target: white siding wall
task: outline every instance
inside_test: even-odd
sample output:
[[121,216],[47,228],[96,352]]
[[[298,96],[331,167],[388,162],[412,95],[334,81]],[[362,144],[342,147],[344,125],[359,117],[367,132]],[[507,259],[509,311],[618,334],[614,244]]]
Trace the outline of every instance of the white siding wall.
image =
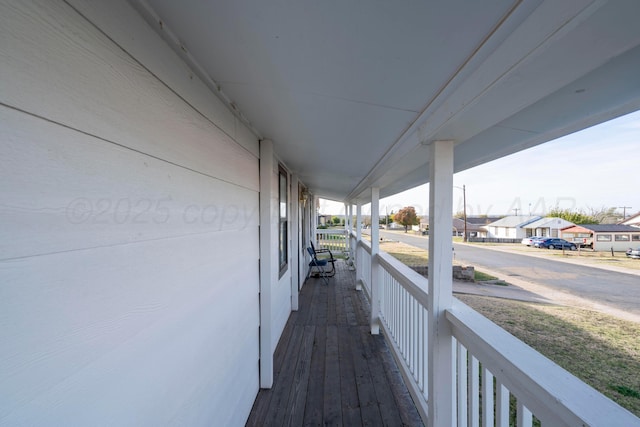
[[[617,241],[616,238],[617,235],[624,235],[631,239],[634,233],[608,233],[605,232],[601,233],[596,233],[594,239],[594,251],[609,251],[613,248],[614,251],[623,252],[630,248],[636,248],[640,247],[640,243],[637,241],[630,240],[624,241]],[[612,240],[609,241],[604,241],[598,240],[598,235],[602,235],[606,236]]]
[[124,1],[95,2],[71,1],[78,10],[58,0],[25,1],[0,1],[0,195],[0,425],[243,425],[258,390],[258,145],[251,133],[222,105]]

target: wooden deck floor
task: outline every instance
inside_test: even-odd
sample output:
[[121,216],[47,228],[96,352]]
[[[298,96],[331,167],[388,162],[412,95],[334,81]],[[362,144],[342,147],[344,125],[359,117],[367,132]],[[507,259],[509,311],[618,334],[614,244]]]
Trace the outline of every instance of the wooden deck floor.
[[246,425],[255,426],[419,426],[423,424],[382,335],[371,335],[368,327],[369,305],[362,292],[355,290],[355,276],[342,261],[336,263],[337,273],[328,286],[320,279],[308,279],[299,296],[299,311],[292,313],[276,350],[274,363],[275,369],[273,388],[259,392]]

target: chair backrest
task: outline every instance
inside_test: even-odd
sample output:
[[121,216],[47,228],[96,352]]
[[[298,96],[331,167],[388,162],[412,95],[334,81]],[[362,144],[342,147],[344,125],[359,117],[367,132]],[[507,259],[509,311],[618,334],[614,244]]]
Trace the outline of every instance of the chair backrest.
[[311,248],[314,254],[317,252],[313,242],[314,241],[310,241]]
[[315,256],[315,251],[312,247],[308,247],[307,250],[311,257],[315,259],[316,255]]

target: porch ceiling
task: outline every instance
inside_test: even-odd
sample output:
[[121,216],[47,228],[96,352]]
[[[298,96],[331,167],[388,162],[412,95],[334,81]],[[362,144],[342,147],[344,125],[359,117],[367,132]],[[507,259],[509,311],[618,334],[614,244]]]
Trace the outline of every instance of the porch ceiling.
[[383,197],[428,181],[428,142],[439,139],[454,139],[456,172],[498,158],[640,108],[640,24],[640,4],[637,0],[597,1],[592,0],[522,1],[509,0],[471,1],[467,0],[429,1],[276,1],[130,0],[187,61],[209,77],[248,120],[259,137],[273,140],[278,157],[316,194],[336,200],[359,198],[369,200],[368,186],[379,185]]

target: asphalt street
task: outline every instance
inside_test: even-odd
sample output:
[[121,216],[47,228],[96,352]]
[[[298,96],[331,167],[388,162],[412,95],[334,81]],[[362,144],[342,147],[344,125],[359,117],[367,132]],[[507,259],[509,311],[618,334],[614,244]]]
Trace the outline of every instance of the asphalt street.
[[[493,250],[477,246],[454,243],[454,257],[460,263],[473,266],[482,271],[482,267],[501,274],[500,278],[508,282],[510,278],[515,278],[532,283],[550,287],[569,294],[613,307],[633,314],[640,315],[640,276],[601,269],[587,266],[570,264],[545,258],[541,258],[519,254]],[[413,235],[380,230],[380,235],[386,238],[399,241],[422,248],[428,249],[428,238]]]

